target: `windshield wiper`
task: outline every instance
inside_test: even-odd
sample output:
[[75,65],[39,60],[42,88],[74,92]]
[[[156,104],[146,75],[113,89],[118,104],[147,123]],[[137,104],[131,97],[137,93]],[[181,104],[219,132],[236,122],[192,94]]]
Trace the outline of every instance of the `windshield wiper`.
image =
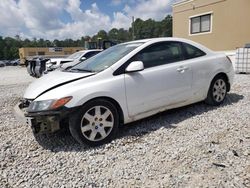
[[73,71],[86,72],[95,72],[95,71],[84,69],[76,68],[72,68],[74,69],[70,69],[70,72],[72,70]]

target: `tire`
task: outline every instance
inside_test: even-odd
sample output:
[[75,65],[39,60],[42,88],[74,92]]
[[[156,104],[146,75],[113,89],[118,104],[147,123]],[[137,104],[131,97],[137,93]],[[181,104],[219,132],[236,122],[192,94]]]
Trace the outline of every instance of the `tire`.
[[212,81],[208,92],[207,97],[205,100],[206,103],[210,105],[217,106],[223,103],[227,94],[228,88],[227,88],[228,86],[227,81],[225,77],[221,75],[217,75]]
[[76,140],[81,144],[85,144],[91,146],[97,146],[111,141],[115,137],[118,130],[119,122],[119,114],[117,109],[114,104],[104,99],[97,99],[89,102],[83,105],[81,109],[70,117],[69,122],[69,129],[71,134],[74,138]]

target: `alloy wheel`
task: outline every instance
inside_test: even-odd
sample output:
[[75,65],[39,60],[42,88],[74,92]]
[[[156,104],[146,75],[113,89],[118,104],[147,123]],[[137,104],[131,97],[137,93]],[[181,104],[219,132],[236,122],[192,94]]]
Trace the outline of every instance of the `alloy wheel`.
[[99,141],[104,139],[109,135],[113,128],[114,124],[114,118],[112,112],[107,108],[103,106],[94,106],[94,107],[88,110],[83,116],[81,120],[81,131],[84,137],[90,141]]
[[213,88],[213,97],[216,102],[220,102],[224,100],[226,93],[226,84],[224,80],[223,79],[219,79],[215,81]]

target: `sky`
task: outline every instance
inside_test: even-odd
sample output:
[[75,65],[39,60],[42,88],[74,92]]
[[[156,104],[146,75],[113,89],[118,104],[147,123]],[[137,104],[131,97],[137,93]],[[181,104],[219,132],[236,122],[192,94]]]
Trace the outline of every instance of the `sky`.
[[132,16],[145,20],[151,18],[158,21],[163,19],[166,15],[171,14],[172,10],[171,5],[178,0],[0,0],[0,36],[6,37],[8,36],[13,37],[18,35],[23,39],[42,38],[48,40],[52,40],[57,39],[61,40],[69,38],[73,39],[77,39],[87,35],[92,36],[102,29],[108,31],[113,28],[122,28],[127,29],[131,26]]

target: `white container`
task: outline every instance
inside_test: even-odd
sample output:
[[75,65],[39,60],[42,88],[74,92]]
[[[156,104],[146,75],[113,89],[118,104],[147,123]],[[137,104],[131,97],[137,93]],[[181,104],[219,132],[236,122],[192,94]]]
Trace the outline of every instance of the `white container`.
[[250,73],[250,48],[238,48],[236,52],[235,63],[235,72],[238,73]]

